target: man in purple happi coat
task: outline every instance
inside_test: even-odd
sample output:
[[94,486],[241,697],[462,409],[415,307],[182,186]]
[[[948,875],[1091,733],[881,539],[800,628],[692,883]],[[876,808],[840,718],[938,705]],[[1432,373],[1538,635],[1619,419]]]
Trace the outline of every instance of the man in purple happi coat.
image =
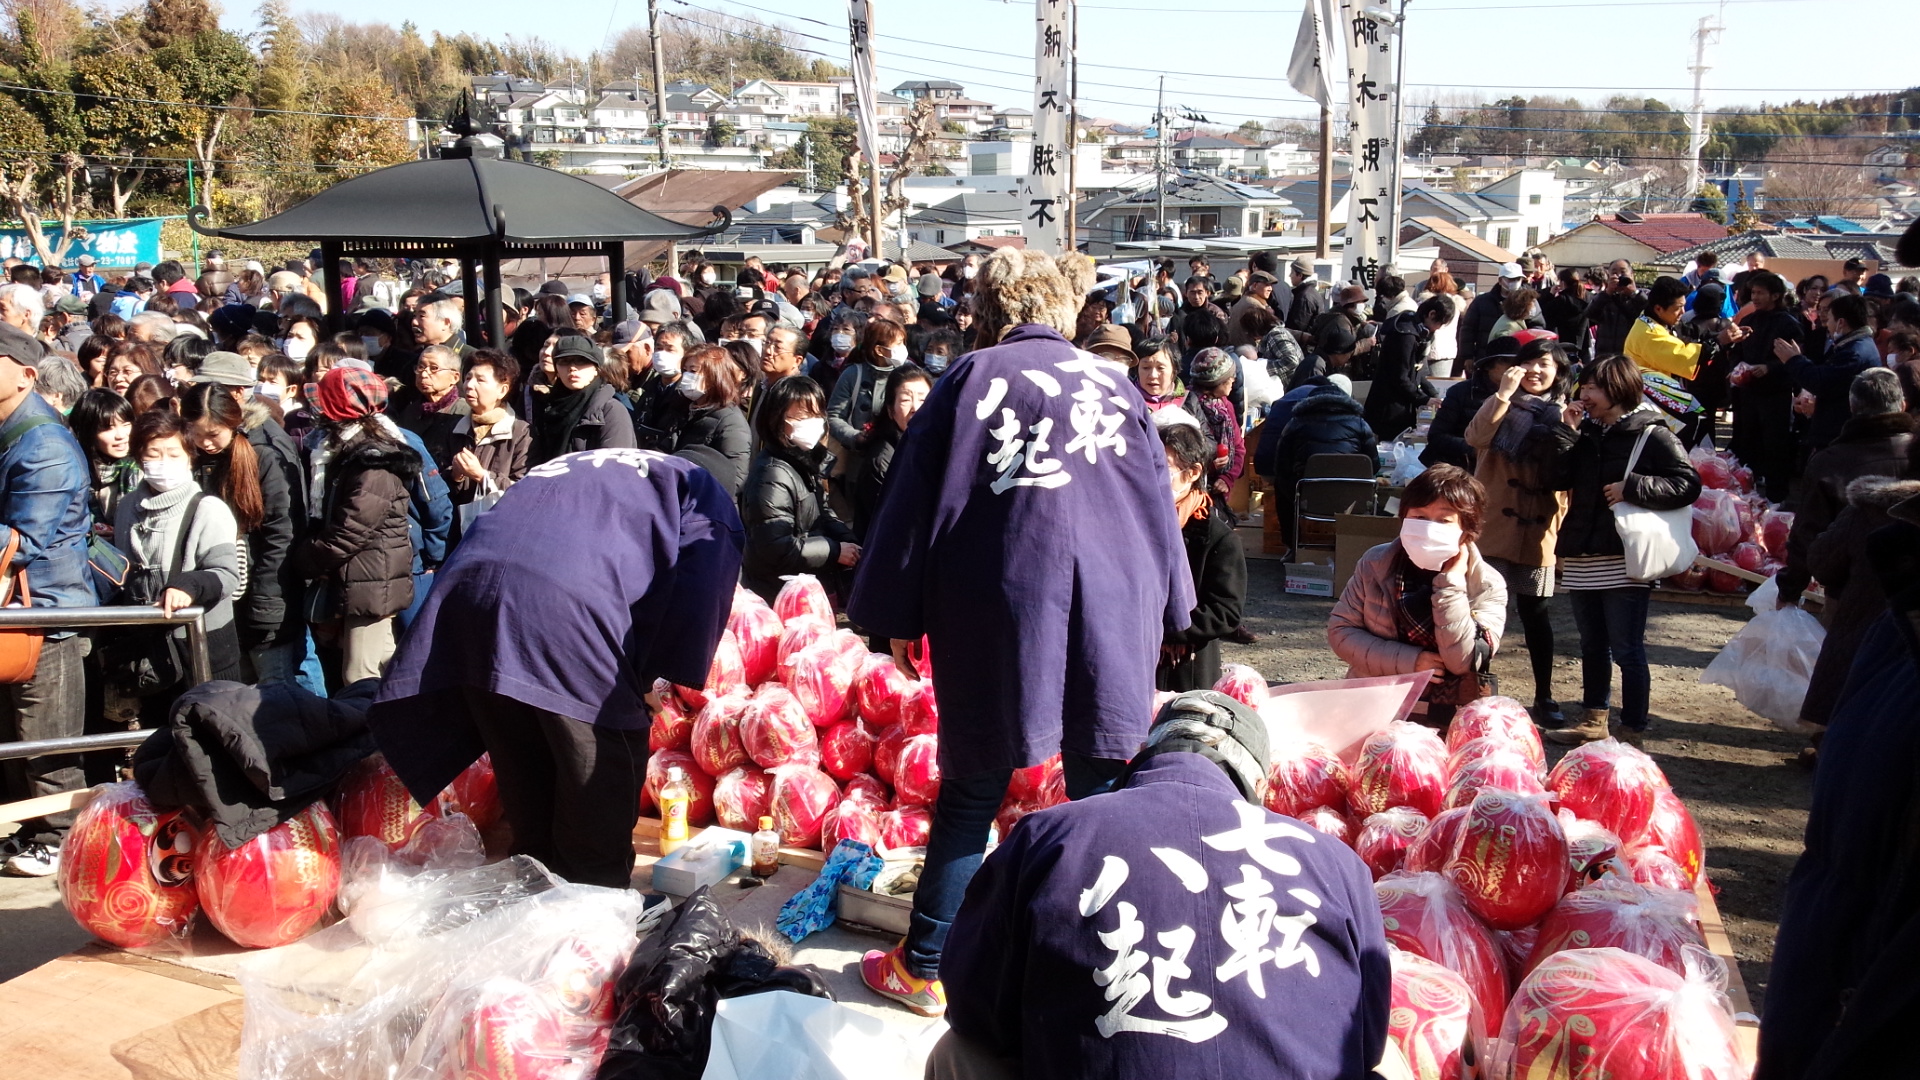
[[943,375],[910,425],[888,476],[884,500],[869,532],[847,611],[852,622],[892,640],[903,665],[906,643],[928,636],[941,715],[941,786],[908,936],[899,949],[869,955],[862,971],[875,990],[929,1016],[945,1009],[937,977],[946,933],[981,855],[1013,770],[1062,754],[1068,796],[1081,797],[1115,776],[1144,738],[1151,716],[1155,666],[1164,633],[1188,626],[1194,595],[1169,489],[1165,457],[1143,400],[1123,367],[1070,345],[1079,296],[1050,258],[1033,252],[1002,251],[981,272],[981,340],[999,343],[963,356]]
[[979,868],[953,925],[941,976],[952,997],[948,1032],[928,1060],[927,1080],[1043,1077],[1052,1080],[1240,1080],[1256,1076],[1298,1080],[1363,1080],[1380,1060],[1386,1043],[1392,980],[1383,923],[1367,867],[1345,844],[1262,807],[1269,755],[1265,723],[1254,711],[1217,692],[1198,691],[1170,700],[1113,792],[1029,814]]
[[532,855],[569,882],[628,887],[635,858],[631,844],[648,754],[646,694],[655,678],[701,687],[729,616],[745,536],[733,502],[714,476],[685,460],[649,451],[613,448],[565,455],[533,469],[478,519],[445,564],[420,614],[402,640],[368,720],[386,759],[418,802],[425,806],[484,751],[490,753],[505,814],[514,829],[514,853]]

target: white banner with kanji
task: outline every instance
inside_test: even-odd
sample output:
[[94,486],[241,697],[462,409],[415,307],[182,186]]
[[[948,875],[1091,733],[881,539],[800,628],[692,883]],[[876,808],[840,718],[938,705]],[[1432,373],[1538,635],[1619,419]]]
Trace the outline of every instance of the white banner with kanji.
[[1375,273],[1389,261],[1398,224],[1398,197],[1394,190],[1398,149],[1395,138],[1396,68],[1398,37],[1393,15],[1375,1],[1341,0],[1341,28],[1346,47],[1351,184],[1342,279],[1373,289]]
[[1064,252],[1067,230],[1065,215],[1071,212],[1068,157],[1072,102],[1072,86],[1069,62],[1073,0],[1036,0],[1036,26],[1034,132],[1031,167],[1022,191],[1025,207],[1024,231],[1029,249],[1056,254]]
[[854,90],[857,139],[862,155],[873,165],[878,165],[877,102],[875,80],[875,62],[871,44],[872,30],[872,6],[869,0],[849,0],[850,64]]

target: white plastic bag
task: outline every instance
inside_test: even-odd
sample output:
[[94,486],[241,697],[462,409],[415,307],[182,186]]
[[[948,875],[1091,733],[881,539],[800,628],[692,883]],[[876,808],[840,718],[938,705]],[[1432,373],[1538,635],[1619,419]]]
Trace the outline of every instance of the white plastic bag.
[[819,1080],[917,1080],[923,1075],[926,1056],[947,1026],[940,1022],[915,1030],[832,1001],[780,990],[720,1000],[716,1008],[709,1058],[701,1080],[761,1080],[778,1076]]
[[1798,718],[1826,632],[1815,617],[1797,606],[1777,607],[1778,589],[1776,580],[1770,577],[1753,592],[1747,602],[1756,614],[1707,666],[1700,676],[1700,682],[1730,687],[1741,704],[1789,732],[1805,733],[1813,729]]
[[1403,487],[1425,471],[1426,465],[1420,461],[1420,447],[1415,445],[1402,436],[1394,441],[1387,449],[1387,456],[1390,463],[1390,486]]

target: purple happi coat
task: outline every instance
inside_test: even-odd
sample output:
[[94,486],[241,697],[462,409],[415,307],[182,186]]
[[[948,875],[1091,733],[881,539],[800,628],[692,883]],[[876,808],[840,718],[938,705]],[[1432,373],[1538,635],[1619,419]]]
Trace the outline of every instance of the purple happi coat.
[[1022,1075],[1061,1080],[1151,1076],[1187,1080],[1364,1080],[1383,1054],[1392,981],[1382,919],[1367,868],[1344,843],[1245,801],[1221,767],[1195,753],[1168,752],[1148,760],[1121,790],[1040,811],[1023,818],[974,875],[943,952],[940,974],[950,1003],[946,1016],[954,1032],[1022,1065]]
[[1077,349],[1049,327],[1028,323],[1014,328],[999,344],[962,356],[932,390],[896,453],[881,506],[866,538],[848,610],[850,619],[871,632],[903,640],[929,635],[941,717],[940,766],[955,777],[1039,763],[1061,750],[1114,760],[1131,757],[1149,729],[1158,648],[1166,631],[1187,628],[1195,598],[1171,498],[1165,456],[1144,401],[1122,366]]
[[712,655],[727,625],[745,537],[732,500],[712,475],[683,459],[635,449],[605,449],[564,455],[533,469],[477,521],[442,568],[420,614],[403,638],[368,719],[377,743],[418,802],[426,804],[485,749],[464,703],[467,688],[488,691],[586,723],[635,730],[650,722],[642,698],[657,676],[688,686],[703,686]]

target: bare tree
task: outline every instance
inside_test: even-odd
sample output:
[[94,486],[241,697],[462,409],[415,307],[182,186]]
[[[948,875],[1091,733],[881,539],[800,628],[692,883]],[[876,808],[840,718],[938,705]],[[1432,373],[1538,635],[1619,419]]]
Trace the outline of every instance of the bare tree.
[[1863,163],[1864,147],[1850,140],[1796,138],[1779,142],[1768,155],[1762,199],[1761,215],[1770,220],[1824,216],[1858,216],[1875,214],[1872,179]]
[[[907,138],[892,174],[885,179],[881,188],[881,213],[883,221],[908,207],[911,203],[904,193],[904,181],[924,169],[930,159],[929,148],[938,133],[931,100],[925,97],[917,99],[907,120]],[[868,234],[871,220],[871,201],[856,150],[847,156],[846,171],[848,182],[849,207],[837,215],[836,224],[853,235],[864,236]]]

